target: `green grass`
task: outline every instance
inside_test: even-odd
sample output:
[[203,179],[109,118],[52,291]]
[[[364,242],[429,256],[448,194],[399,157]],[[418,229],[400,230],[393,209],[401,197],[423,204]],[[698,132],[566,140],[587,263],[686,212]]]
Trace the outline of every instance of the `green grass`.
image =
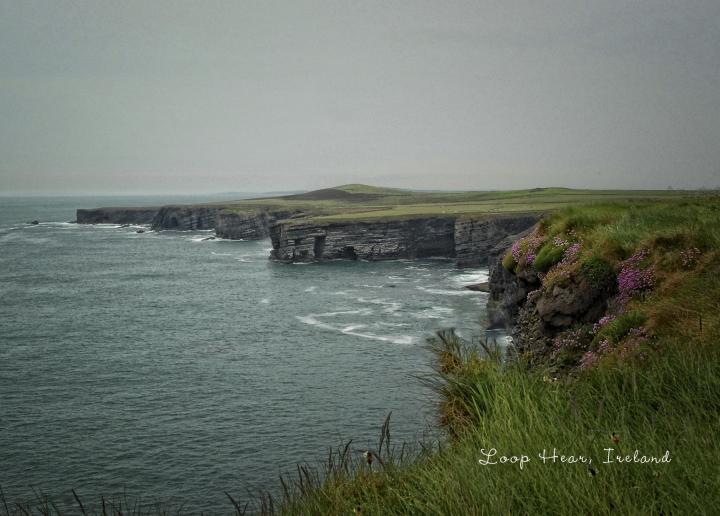
[[353,184],[290,196],[255,199],[226,203],[227,208],[240,212],[248,212],[260,209],[273,210],[292,210],[296,212],[292,222],[303,223],[310,222],[314,223],[402,218],[445,215],[450,216],[467,216],[487,214],[529,212],[549,212],[571,205],[610,201],[635,202],[685,198],[689,195],[701,195],[697,192],[598,190],[577,190],[561,188],[549,188],[509,191],[426,192],[376,187],[358,184]]
[[679,249],[694,245],[704,249],[717,248],[720,243],[720,227],[718,223],[720,204],[717,197],[710,197],[703,199],[680,199],[672,201],[625,205],[616,203],[607,203],[588,206],[575,206],[567,208],[548,220],[547,225],[547,234],[551,237],[572,229],[582,232],[588,247],[595,251],[622,258],[638,247],[668,249],[672,248]]

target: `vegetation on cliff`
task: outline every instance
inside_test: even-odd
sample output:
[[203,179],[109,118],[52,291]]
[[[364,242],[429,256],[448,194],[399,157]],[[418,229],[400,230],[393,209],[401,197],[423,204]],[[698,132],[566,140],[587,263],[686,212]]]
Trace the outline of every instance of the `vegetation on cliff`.
[[[523,304],[516,343],[528,361],[545,364],[557,372],[614,363],[618,359],[643,359],[656,348],[657,330],[667,324],[669,318],[699,328],[703,315],[692,300],[676,298],[677,286],[689,282],[716,260],[720,242],[718,200],[707,199],[687,202],[627,206],[612,204],[567,208],[545,218],[532,234],[516,242],[503,260],[503,265],[532,288]],[[528,324],[529,319],[537,322],[535,326]]]
[[375,461],[341,450],[330,459],[321,475],[302,468],[295,482],[285,482],[285,498],[274,503],[265,498],[263,509],[290,514],[651,514],[707,514],[720,505],[720,443],[715,432],[720,428],[720,311],[720,202],[710,199],[634,206],[611,204],[569,208],[545,220],[532,235],[515,245],[503,263],[524,277],[535,277],[539,287],[525,303],[535,307],[543,295],[568,287],[594,290],[603,309],[575,313],[559,326],[547,326],[542,346],[528,347],[509,362],[468,347],[451,334],[440,334],[435,343],[441,419],[451,438],[437,450],[421,452],[412,462],[385,442]]

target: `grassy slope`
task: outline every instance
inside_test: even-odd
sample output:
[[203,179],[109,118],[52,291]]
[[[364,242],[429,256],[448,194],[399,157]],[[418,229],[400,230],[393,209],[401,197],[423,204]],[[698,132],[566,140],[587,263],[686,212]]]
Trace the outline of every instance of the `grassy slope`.
[[[462,352],[452,338],[442,342],[438,353],[443,420],[456,435],[440,452],[425,454],[403,467],[390,455],[383,455],[385,466],[368,466],[350,456],[334,462],[324,483],[305,481],[295,486],[280,508],[285,514],[397,514],[712,514],[720,505],[720,338],[720,202],[713,199],[632,207],[617,204],[569,208],[554,216],[546,228],[550,233],[576,229],[587,246],[605,256],[621,259],[644,247],[657,268],[657,282],[652,294],[632,300],[632,309],[645,311],[653,338],[644,353],[621,359],[611,353],[598,365],[571,378],[549,379],[543,371],[527,372],[520,364],[502,368],[496,361],[479,359],[473,350]],[[659,456],[670,450],[670,464],[603,464],[607,448],[614,448],[619,455],[632,454],[636,448],[643,454]],[[496,448],[502,454],[527,454],[533,460],[521,470],[517,465],[478,465],[482,449]],[[591,456],[593,464],[542,464],[536,454],[555,446],[560,454]],[[697,246],[702,252],[696,263],[684,267],[679,252]],[[612,433],[618,434],[619,442],[613,443]]]
[[549,211],[571,204],[615,200],[655,200],[688,196],[687,192],[652,191],[592,190],[577,190],[558,188],[487,192],[422,192],[374,187],[365,185],[345,185],[339,187],[321,190],[305,194],[240,201],[229,205],[230,209],[242,212],[263,208],[276,209],[290,208],[302,211],[306,216],[296,219],[300,222],[311,222],[354,220],[367,220],[426,215],[450,214],[467,215],[487,213]]

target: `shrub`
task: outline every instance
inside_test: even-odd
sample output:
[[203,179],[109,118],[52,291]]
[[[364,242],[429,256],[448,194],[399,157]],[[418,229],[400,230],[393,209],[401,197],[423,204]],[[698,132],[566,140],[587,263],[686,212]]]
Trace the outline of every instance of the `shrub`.
[[514,258],[512,252],[508,252],[504,257],[502,261],[502,264],[505,269],[511,272],[512,272],[516,269],[517,263]]
[[538,272],[546,272],[563,258],[565,250],[564,246],[556,246],[551,242],[546,242],[540,249],[535,258],[534,264],[535,268]]
[[581,264],[581,272],[595,289],[606,291],[613,291],[616,285],[616,274],[612,265],[605,259],[595,256],[591,256]]
[[639,311],[633,311],[619,316],[604,326],[597,334],[596,339],[602,340],[605,339],[611,343],[616,344],[622,340],[632,329],[641,327],[647,320],[647,316],[643,313]]

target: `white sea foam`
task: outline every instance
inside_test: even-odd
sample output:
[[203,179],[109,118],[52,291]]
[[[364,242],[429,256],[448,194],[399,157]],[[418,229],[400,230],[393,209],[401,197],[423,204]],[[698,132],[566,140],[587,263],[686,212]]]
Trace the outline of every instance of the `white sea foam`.
[[200,235],[196,236],[192,236],[189,240],[196,243],[215,243],[219,240],[215,239],[217,238]]
[[313,292],[317,290],[317,286],[311,286],[305,289],[304,288],[304,292]]
[[262,299],[261,299],[260,303],[263,304],[270,304],[270,300],[268,298],[264,298]]
[[342,331],[342,333],[359,337],[402,345],[410,345],[414,342],[414,338],[412,336],[408,335],[388,336],[371,334],[372,333],[364,333],[353,331]]
[[487,282],[489,278],[489,272],[486,270],[474,270],[455,275],[452,279],[456,283],[460,285],[466,285]]
[[361,303],[371,304],[375,304],[385,306],[382,312],[388,313],[392,313],[397,311],[401,309],[403,305],[399,302],[392,301],[388,301],[383,299],[368,299],[361,297],[356,300]]
[[454,312],[454,308],[434,306],[433,307],[416,312],[410,315],[415,318],[418,319],[443,319],[447,317]]
[[376,324],[380,326],[391,327],[408,327],[412,325],[410,323],[400,322],[388,322],[380,321],[376,323]]
[[331,312],[319,314],[309,314],[306,316],[295,316],[300,322],[320,328],[348,335],[374,340],[404,345],[413,344],[414,338],[409,335],[380,335],[366,331],[357,331],[367,328],[367,324],[360,323],[340,324],[331,324],[321,319],[347,315],[351,315],[368,316],[373,314],[372,309],[366,308],[361,309]]
[[52,227],[70,227],[77,226],[77,224],[69,222],[62,222],[57,221],[53,222],[41,222],[37,225],[41,226]]

